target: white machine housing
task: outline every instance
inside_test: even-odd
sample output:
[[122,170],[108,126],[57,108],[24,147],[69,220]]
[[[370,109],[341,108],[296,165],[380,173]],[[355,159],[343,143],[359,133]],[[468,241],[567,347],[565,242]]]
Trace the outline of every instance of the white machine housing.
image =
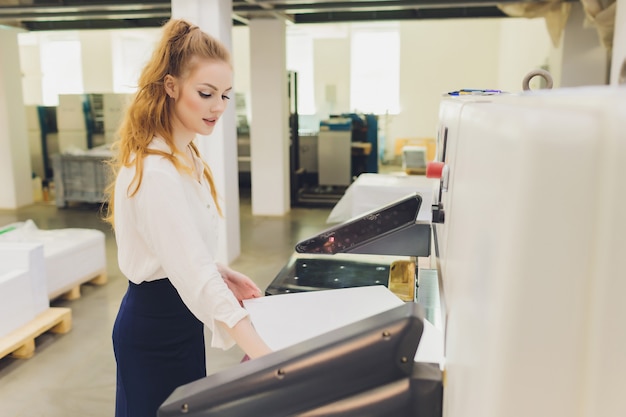
[[485,97],[444,98],[440,108],[438,159],[446,164],[440,188],[444,223],[433,224],[444,308],[445,356],[444,417],[623,416],[626,411],[626,397],[623,393],[623,377],[626,373],[626,304],[621,299],[626,290],[626,282],[620,261],[626,253],[626,181],[626,89],[597,87]]

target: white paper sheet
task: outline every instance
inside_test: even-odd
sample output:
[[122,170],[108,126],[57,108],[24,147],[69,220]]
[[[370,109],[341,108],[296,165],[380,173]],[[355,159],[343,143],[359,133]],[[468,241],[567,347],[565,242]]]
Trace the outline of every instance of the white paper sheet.
[[[362,287],[284,294],[244,300],[244,306],[249,311],[252,322],[260,335],[272,349],[279,350],[402,305],[405,303],[384,286],[368,286]],[[440,340],[441,332],[429,323],[425,323],[425,328],[416,357],[419,361],[440,363],[443,342]],[[428,341],[425,336],[435,339],[433,343]]]

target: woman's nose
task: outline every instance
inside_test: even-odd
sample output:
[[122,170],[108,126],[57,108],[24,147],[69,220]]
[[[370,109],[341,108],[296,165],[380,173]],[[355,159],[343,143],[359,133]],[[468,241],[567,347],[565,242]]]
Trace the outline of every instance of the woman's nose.
[[221,99],[221,98],[215,102],[212,107],[212,111],[216,112],[220,112],[220,113],[224,111],[226,107],[227,103],[225,99]]

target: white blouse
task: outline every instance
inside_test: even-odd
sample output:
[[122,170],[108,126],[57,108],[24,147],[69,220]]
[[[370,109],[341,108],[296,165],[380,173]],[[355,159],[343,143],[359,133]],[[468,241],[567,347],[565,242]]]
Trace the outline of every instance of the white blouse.
[[[178,171],[170,161],[158,155],[147,155],[144,160],[143,178],[138,192],[132,197],[128,198],[128,190],[136,169],[121,167],[116,180],[114,205],[115,221],[115,232],[118,249],[118,260],[121,272],[132,282],[138,284],[167,277],[175,288],[190,311],[212,331],[211,346],[227,349],[236,343],[223,328],[214,324],[217,319],[231,328],[249,314],[241,306],[224,281],[217,268],[216,257],[218,246],[218,213],[210,191],[210,186],[204,176],[198,182],[192,176]],[[149,147],[171,153],[170,149],[163,139],[154,138]],[[202,162],[194,156],[197,168],[202,169]]]

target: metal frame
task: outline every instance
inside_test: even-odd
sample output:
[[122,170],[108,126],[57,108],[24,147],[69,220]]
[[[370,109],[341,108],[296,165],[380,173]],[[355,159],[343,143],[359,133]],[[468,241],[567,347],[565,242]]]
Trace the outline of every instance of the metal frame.
[[[500,10],[499,5],[509,3],[520,3],[520,0],[374,0],[370,1],[358,0],[333,1],[327,0],[309,1],[303,0],[233,0],[233,25],[247,25],[252,18],[272,18],[283,19],[290,24],[393,20],[506,17],[505,13]],[[96,29],[150,27],[158,27],[171,16],[171,0],[134,1],[114,0],[98,1],[78,0],[0,0],[0,25],[16,26],[30,31],[45,30]],[[539,2],[535,0],[526,0],[525,2]]]

